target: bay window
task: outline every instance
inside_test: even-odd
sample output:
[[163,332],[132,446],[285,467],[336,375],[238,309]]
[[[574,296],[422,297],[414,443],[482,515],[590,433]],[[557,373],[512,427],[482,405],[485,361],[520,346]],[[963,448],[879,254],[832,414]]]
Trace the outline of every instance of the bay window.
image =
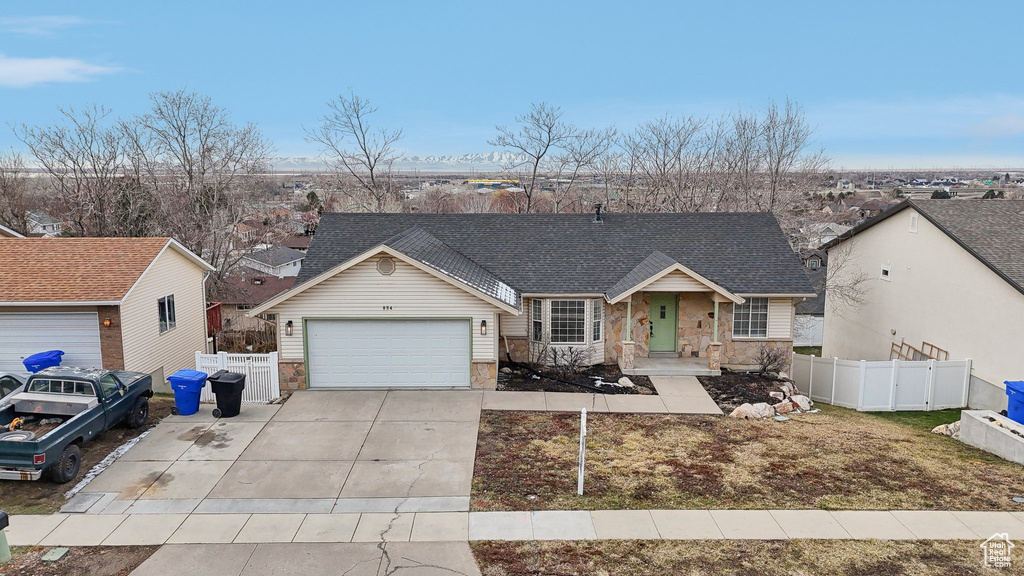
[[550,340],[551,344],[584,344],[586,340],[586,300],[550,300]]

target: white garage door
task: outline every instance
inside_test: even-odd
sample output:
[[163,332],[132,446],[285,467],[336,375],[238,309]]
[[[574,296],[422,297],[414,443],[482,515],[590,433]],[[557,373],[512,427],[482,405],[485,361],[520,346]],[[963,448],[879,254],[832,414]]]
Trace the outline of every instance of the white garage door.
[[307,366],[310,387],[468,387],[470,383],[470,322],[466,320],[309,320],[307,324]]
[[33,354],[49,350],[63,350],[65,354],[61,365],[80,367],[102,367],[102,357],[100,349],[98,317],[96,312],[45,312],[7,313],[0,313],[0,371],[25,372],[22,359]]

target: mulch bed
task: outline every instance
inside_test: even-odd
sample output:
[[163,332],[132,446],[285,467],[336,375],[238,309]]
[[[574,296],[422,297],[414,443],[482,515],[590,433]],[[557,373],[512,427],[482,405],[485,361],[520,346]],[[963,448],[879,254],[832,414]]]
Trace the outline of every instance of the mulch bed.
[[[614,385],[623,375],[617,366],[613,364],[591,366],[579,373],[560,376],[552,373],[543,368],[534,368],[544,376],[538,377],[529,370],[524,367],[502,363],[502,368],[508,367],[512,373],[498,373],[497,391],[536,391],[582,393],[629,394],[656,395],[657,391],[647,376],[637,375],[627,376],[636,385],[631,388]],[[566,383],[559,380],[597,386],[598,390]]]
[[723,370],[721,376],[697,376],[698,380],[723,411],[727,414],[737,407],[745,403],[773,402],[768,392],[779,391],[780,383],[756,373],[738,372]]
[[122,547],[79,547],[71,548],[65,557],[54,563],[42,562],[41,557],[51,548],[47,547],[15,548],[12,551],[15,555],[11,561],[0,566],[0,575],[7,576],[127,576],[153,554],[160,547],[156,546],[126,546]]

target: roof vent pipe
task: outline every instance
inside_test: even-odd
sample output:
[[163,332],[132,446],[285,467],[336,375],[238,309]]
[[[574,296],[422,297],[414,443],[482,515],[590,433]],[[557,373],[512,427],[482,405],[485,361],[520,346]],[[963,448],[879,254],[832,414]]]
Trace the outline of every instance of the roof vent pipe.
[[601,213],[602,203],[598,202],[594,203],[595,212],[594,223],[603,223],[603,219]]

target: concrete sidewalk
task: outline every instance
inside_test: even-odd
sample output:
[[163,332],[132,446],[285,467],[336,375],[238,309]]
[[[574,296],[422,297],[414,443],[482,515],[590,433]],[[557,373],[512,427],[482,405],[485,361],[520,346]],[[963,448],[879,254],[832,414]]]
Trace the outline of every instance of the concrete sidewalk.
[[647,395],[631,394],[627,395],[587,393],[498,391],[490,390],[484,392],[482,408],[486,410],[506,410],[560,412],[578,412],[584,407],[590,412],[624,413],[689,414],[724,414],[696,378],[692,376],[650,376],[658,395]]
[[161,514],[14,516],[6,533],[11,545],[75,546],[212,543],[333,542],[461,542],[479,540],[511,540],[754,539],[779,540],[784,539],[983,540],[995,533],[1008,533],[1011,539],[1024,539],[1024,512],[955,511],[701,510],[607,510],[593,511],[352,513],[320,514],[269,513],[249,514]]

